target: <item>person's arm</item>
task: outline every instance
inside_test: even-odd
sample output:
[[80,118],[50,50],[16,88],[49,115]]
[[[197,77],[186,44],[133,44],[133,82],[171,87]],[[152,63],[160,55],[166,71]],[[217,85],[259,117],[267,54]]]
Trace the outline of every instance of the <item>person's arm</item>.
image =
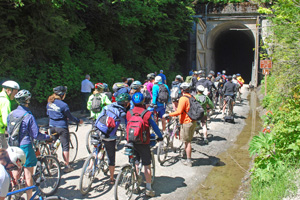
[[185,104],[187,103],[185,102],[190,100],[186,97],[181,97],[179,100],[177,110],[174,112],[169,114],[169,116],[174,117],[172,116],[177,116],[183,113],[186,106]]
[[9,102],[5,102],[1,110],[3,124],[6,128],[7,126],[7,120],[8,116],[11,111],[10,107],[10,103]]
[[[38,126],[33,115],[32,114],[28,120],[28,129],[30,137],[35,139],[38,140],[47,140],[51,137],[49,135],[40,133],[39,130]],[[26,119],[26,116],[25,117]]]
[[78,124],[80,121],[80,120],[72,115],[70,111],[68,106],[65,106],[67,107],[63,110],[65,111],[63,112],[66,117],[70,120]]
[[91,89],[94,89],[94,84],[90,81],[89,81]]
[[161,134],[160,130],[155,122],[152,118],[149,118],[149,121],[150,125],[153,129],[156,135],[160,138],[162,138],[162,134]]

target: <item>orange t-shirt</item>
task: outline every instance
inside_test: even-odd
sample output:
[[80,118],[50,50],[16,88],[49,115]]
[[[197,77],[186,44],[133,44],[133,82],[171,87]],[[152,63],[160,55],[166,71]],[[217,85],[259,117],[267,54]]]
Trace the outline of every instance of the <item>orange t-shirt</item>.
[[174,112],[169,114],[169,116],[176,116],[180,115],[179,118],[180,125],[181,124],[187,124],[193,121],[187,114],[190,108],[189,99],[186,97],[184,97],[185,95],[191,97],[191,94],[185,93],[179,100],[177,110]]

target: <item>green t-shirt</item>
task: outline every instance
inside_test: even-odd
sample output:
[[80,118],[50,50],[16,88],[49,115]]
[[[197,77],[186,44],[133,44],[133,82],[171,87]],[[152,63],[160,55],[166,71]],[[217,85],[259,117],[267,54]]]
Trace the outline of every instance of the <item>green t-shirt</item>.
[[196,99],[201,105],[205,112],[204,111],[204,116],[208,115],[207,114],[207,108],[211,108],[210,109],[214,108],[214,104],[213,103],[208,96],[207,96],[203,94],[197,94],[195,97]]

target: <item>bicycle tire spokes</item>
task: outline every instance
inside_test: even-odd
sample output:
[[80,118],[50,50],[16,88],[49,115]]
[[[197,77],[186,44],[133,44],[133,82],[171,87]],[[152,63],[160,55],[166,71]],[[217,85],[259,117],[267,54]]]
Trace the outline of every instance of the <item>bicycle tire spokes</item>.
[[[128,164],[127,166],[123,167],[120,173],[118,174],[115,185],[115,189],[114,196],[115,194],[115,199],[120,200],[126,199],[127,200],[131,198],[133,193],[134,193],[134,186],[136,183],[137,182],[135,178],[134,178],[136,174],[134,174],[134,172],[132,169],[131,165]],[[138,188],[135,189],[138,190]]]

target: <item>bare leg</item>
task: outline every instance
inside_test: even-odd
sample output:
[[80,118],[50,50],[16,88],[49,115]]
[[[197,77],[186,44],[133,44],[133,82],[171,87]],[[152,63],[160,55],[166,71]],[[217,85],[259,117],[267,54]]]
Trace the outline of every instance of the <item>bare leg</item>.
[[146,183],[150,183],[151,185],[151,165],[146,165],[148,166],[144,166],[145,174]]
[[65,151],[63,151],[63,157],[65,164],[65,166],[69,166],[69,152]]
[[[25,178],[26,186],[28,187],[33,185],[33,180],[32,176],[34,168],[35,167],[26,167],[24,168]],[[27,195],[27,199],[30,199],[32,196],[32,190],[28,190],[27,192],[26,190]]]
[[114,176],[115,166],[109,166],[110,176],[110,181],[114,181]]
[[164,118],[161,119],[162,123],[162,127],[164,133],[166,129],[166,119]]
[[185,142],[185,149],[187,157],[187,159],[191,159],[192,148],[191,147],[191,142]]

